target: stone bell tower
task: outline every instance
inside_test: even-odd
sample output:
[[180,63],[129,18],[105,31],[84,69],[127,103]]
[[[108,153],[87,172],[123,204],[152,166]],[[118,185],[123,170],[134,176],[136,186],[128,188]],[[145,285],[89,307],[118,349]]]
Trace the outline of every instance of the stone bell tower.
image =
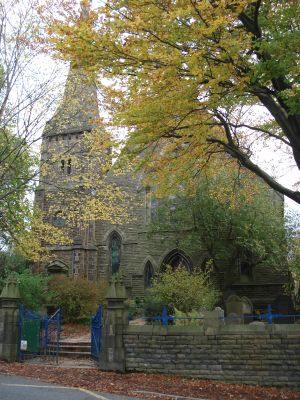
[[[63,216],[62,207],[70,207],[72,192],[76,181],[78,190],[78,180],[84,179],[88,157],[88,151],[84,137],[86,132],[90,132],[97,127],[99,116],[96,86],[91,77],[80,68],[71,64],[65,87],[63,98],[54,115],[47,123],[42,136],[41,155],[41,168],[40,181],[35,200],[46,216],[48,222],[57,227],[64,227],[66,222]],[[91,280],[96,279],[97,275],[96,269],[97,251],[95,244],[95,221],[89,221],[83,226],[74,226],[69,234],[73,243],[53,245],[45,244],[54,256],[54,260],[46,266],[49,273],[65,273],[71,276],[79,275]],[[81,196],[78,192],[74,196]]]

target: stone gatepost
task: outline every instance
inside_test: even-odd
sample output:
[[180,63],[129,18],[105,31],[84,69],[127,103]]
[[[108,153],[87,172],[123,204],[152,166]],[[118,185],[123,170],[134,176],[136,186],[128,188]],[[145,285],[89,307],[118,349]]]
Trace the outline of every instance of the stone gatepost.
[[107,301],[107,305],[104,311],[103,325],[102,332],[101,350],[99,362],[99,368],[106,371],[112,371],[125,372],[125,351],[123,341],[123,334],[125,329],[128,324],[128,314],[125,302],[127,299],[126,290],[121,276],[113,276],[106,297]]
[[20,295],[16,280],[10,277],[7,281],[6,286],[4,287],[0,296],[0,359],[8,362],[12,362],[17,361],[18,357],[19,337],[19,311]]

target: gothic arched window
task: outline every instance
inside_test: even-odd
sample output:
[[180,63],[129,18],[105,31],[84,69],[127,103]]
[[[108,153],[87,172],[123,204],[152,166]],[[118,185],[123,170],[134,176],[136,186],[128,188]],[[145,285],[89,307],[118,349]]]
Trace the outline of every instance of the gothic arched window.
[[145,288],[149,288],[152,287],[152,279],[154,275],[154,269],[150,261],[147,261],[146,266],[145,264],[144,277],[144,284]]
[[110,257],[111,271],[112,275],[117,273],[119,269],[120,265],[121,253],[121,240],[120,236],[116,233],[111,234],[110,245]]
[[192,262],[190,258],[182,251],[178,250],[173,250],[167,255],[163,261],[162,266],[163,270],[167,265],[171,266],[173,270],[174,270],[180,266],[186,267],[185,268],[189,271],[193,270],[192,269]]

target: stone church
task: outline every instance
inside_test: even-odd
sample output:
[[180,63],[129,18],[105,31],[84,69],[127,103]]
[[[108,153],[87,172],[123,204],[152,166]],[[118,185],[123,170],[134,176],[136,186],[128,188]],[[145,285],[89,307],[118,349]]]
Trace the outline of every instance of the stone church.
[[[142,297],[145,291],[151,284],[151,277],[167,264],[175,268],[181,264],[190,270],[203,267],[208,256],[200,242],[191,250],[184,245],[184,230],[180,235],[176,232],[168,231],[148,235],[148,226],[151,220],[154,205],[148,188],[143,186],[142,180],[129,174],[121,176],[114,176],[108,173],[108,178],[114,182],[123,190],[131,195],[131,208],[134,218],[123,224],[113,224],[104,220],[92,221],[82,230],[74,232],[73,243],[69,245],[53,245],[48,247],[54,255],[54,261],[42,267],[50,273],[64,273],[71,277],[82,276],[89,280],[107,280],[122,267],[127,291],[131,298]],[[71,185],[74,168],[71,158],[65,155],[74,152],[80,155],[83,165],[86,155],[84,140],[84,133],[93,130],[95,119],[99,118],[98,103],[96,88],[81,71],[75,68],[70,68],[62,101],[51,120],[47,123],[43,134],[41,150],[41,162],[45,163],[55,154],[56,171],[55,184],[49,182],[46,171],[41,174],[39,187],[36,192],[36,202],[46,213],[49,208],[46,192],[54,192],[53,200],[58,211],[49,217],[50,222],[58,226],[64,222],[58,217],[61,206],[59,193],[56,189],[57,185],[67,186]],[[222,269],[211,271],[212,281],[224,295],[235,294],[248,297],[254,303],[254,308],[262,310],[278,296],[283,293],[283,285],[289,280],[284,273],[257,266],[253,270],[245,267],[242,262],[238,261],[230,265],[222,264]]]

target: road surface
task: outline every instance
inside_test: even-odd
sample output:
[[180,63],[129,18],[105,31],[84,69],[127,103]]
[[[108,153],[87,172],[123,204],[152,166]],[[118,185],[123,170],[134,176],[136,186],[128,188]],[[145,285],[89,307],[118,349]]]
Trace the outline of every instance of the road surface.
[[133,398],[104,393],[98,393],[84,389],[61,386],[33,379],[14,376],[4,375],[0,374],[0,400],[98,400],[129,400]]

